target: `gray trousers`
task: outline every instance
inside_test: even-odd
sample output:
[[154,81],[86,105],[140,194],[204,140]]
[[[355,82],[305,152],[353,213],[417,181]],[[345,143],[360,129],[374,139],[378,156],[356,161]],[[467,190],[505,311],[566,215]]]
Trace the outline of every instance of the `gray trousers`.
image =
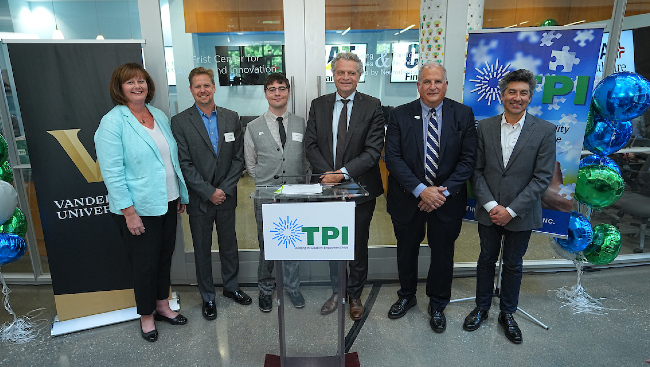
[[193,241],[197,281],[199,290],[203,300],[207,302],[215,300],[215,291],[212,272],[211,249],[213,224],[216,224],[223,285],[224,290],[233,292],[239,290],[239,286],[237,277],[239,269],[238,247],[235,229],[235,209],[216,210],[214,205],[208,205],[208,213],[201,215],[189,215],[189,222]]
[[[258,287],[261,294],[270,295],[274,292],[276,284],[274,274],[274,261],[265,261],[264,250],[263,222],[262,213],[262,204],[269,203],[273,201],[254,199],[254,209],[257,226],[258,240],[260,250],[260,254],[258,268]],[[283,265],[283,283],[287,292],[295,292],[299,290],[299,261],[282,261]]]

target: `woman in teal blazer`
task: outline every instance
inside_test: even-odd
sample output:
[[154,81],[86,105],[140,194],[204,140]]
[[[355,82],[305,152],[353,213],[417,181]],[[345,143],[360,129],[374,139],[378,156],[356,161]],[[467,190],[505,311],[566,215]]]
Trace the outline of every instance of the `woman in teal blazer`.
[[154,321],[166,321],[174,325],[185,324],[188,319],[170,309],[168,301],[169,294],[171,261],[176,237],[177,215],[183,212],[188,201],[188,192],[179,166],[177,146],[172,134],[168,118],[164,113],[148,104],[154,97],[155,87],[152,79],[140,64],[128,63],[118,67],[112,75],[110,89],[111,97],[117,105],[103,117],[94,138],[98,162],[108,192],[109,208],[118,225],[121,236],[125,240],[133,270],[135,299],[140,320],[142,338],[153,343],[159,337]]

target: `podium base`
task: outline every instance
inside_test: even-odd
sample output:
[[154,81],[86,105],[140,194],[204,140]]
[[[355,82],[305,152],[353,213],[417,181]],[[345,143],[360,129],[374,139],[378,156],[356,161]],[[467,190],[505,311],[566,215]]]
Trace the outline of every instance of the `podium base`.
[[[329,367],[338,365],[340,358],[337,356],[326,356],[322,357],[286,357],[286,366],[282,367]],[[345,367],[360,367],[360,364],[357,352],[345,353]],[[266,354],[265,359],[264,367],[281,367],[280,356],[276,355]]]

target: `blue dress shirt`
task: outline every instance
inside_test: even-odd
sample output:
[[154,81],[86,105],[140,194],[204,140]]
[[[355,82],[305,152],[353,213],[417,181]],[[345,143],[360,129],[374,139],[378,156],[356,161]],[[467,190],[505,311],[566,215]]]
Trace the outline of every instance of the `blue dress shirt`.
[[197,105],[196,107],[200,115],[208,133],[208,135],[212,144],[215,154],[217,154],[218,150],[218,143],[219,137],[217,120],[216,105],[215,105],[214,109],[209,116],[201,111]]

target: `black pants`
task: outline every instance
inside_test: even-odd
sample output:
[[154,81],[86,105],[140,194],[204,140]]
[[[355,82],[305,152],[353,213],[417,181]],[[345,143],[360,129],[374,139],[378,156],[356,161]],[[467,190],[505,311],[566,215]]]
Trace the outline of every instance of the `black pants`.
[[[354,260],[348,262],[349,270],[349,275],[347,283],[347,293],[352,298],[359,298],[361,294],[368,275],[368,249],[369,229],[376,204],[376,199],[373,199],[356,205],[355,210],[355,251]],[[339,282],[338,269],[338,261],[329,261],[331,285],[334,294],[338,293]]]
[[489,311],[491,304],[494,287],[495,267],[500,253],[502,237],[504,241],[502,275],[500,287],[500,310],[506,313],[514,313],[517,309],[521,282],[522,278],[523,258],[528,246],[532,231],[510,231],[500,226],[494,225],[488,226],[478,223],[481,250],[477,264],[476,306]]
[[448,222],[442,222],[434,211],[430,213],[422,212],[416,213],[409,224],[402,224],[392,220],[397,241],[397,256],[398,272],[401,286],[397,297],[410,299],[415,296],[417,287],[418,260],[420,245],[424,238],[426,232],[429,246],[431,250],[431,255],[426,287],[426,293],[429,298],[431,307],[437,311],[442,311],[450,301],[453,272],[453,262],[455,241],[459,235],[462,223],[462,217]]
[[156,308],[156,301],[169,298],[171,261],[175,245],[177,220],[177,200],[168,202],[168,212],[161,216],[140,216],[146,232],[137,236],[132,235],[128,229],[125,216],[113,214],[121,236],[126,243],[129,258],[132,266],[134,282],[134,290],[138,315],[151,315]]

